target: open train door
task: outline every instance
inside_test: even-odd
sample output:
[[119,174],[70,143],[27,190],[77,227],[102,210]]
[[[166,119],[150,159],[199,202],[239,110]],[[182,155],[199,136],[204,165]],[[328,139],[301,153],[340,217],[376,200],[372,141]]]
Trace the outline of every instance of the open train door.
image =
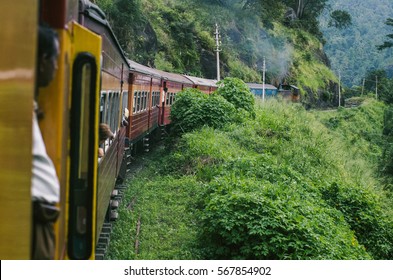
[[73,259],[94,259],[96,217],[96,194],[98,159],[98,113],[100,69],[101,41],[101,37],[93,33],[77,23],[72,23],[72,83],[70,117],[70,167],[69,182],[68,245],[68,258]]

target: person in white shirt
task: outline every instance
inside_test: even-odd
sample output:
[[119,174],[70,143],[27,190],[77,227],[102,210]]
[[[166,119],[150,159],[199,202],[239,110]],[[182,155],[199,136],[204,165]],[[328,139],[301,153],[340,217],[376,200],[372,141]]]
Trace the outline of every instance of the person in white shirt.
[[57,60],[59,53],[59,43],[57,33],[51,28],[44,26],[39,26],[36,83],[37,88],[35,96],[33,112],[33,143],[32,182],[31,189],[33,205],[33,231],[32,236],[33,244],[31,257],[34,259],[54,259],[55,249],[55,238],[53,225],[59,215],[59,211],[56,205],[60,199],[60,187],[55,168],[52,161],[48,156],[37,119],[40,115],[36,101],[38,97],[38,88],[48,86],[53,79],[57,70]]

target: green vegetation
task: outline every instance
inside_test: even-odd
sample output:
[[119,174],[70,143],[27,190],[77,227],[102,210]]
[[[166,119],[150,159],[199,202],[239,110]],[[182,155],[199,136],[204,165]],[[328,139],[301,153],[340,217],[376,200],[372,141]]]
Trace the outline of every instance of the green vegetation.
[[241,80],[237,78],[226,78],[218,82],[219,88],[213,93],[208,96],[197,89],[187,88],[182,91],[176,96],[176,100],[171,109],[171,119],[174,131],[179,132],[189,132],[200,128],[204,126],[208,126],[214,128],[221,128],[232,122],[241,122],[249,118],[255,118],[254,103],[254,96],[246,84]]
[[[393,34],[388,34],[387,36],[386,34],[387,40],[381,45],[377,46],[378,50],[384,50],[384,49],[393,47]],[[388,18],[385,23],[387,24],[385,25],[392,26],[393,28],[393,18]]]
[[144,169],[132,179],[120,209],[120,220],[116,222],[108,259],[393,259],[393,220],[391,191],[384,189],[376,173],[382,150],[383,112],[386,106],[382,103],[365,99],[359,108],[325,112],[306,112],[302,106],[271,100],[255,107],[255,118],[246,118],[242,124],[231,123],[219,129],[206,126],[170,140],[150,157]]
[[392,28],[386,23],[387,19],[392,17],[393,2],[389,0],[380,0],[376,2],[372,2],[367,0],[330,0],[331,9],[342,9],[348,11],[352,19],[352,25],[342,29],[338,29],[329,27],[330,17],[330,11],[326,10],[319,19],[320,23],[320,28],[324,36],[326,42],[324,49],[331,62],[331,67],[336,74],[341,73],[342,84],[349,87],[356,86],[361,86],[367,72],[378,69],[387,70],[389,78],[393,77],[393,70],[392,66],[393,62],[393,49],[378,50],[378,46],[386,45],[389,48],[389,39],[388,35],[392,33]]
[[227,123],[234,121],[234,115],[236,111],[235,106],[221,96],[216,94],[207,95],[196,89],[192,89],[188,88],[176,95],[176,100],[171,109],[171,119],[173,123],[173,130],[181,132],[188,132],[206,125],[216,128],[220,128]]
[[254,96],[251,92],[249,88],[242,80],[235,78],[226,78],[218,82],[218,88],[216,92],[219,95],[225,98],[229,102],[234,105],[236,109],[238,114],[242,115],[247,118],[255,118],[255,111],[254,107],[255,103],[254,100]]

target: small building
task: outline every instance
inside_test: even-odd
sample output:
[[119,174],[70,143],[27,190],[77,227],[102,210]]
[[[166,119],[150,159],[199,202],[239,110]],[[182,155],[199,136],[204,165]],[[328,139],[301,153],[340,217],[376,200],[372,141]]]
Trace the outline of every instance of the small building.
[[251,91],[254,95],[259,97],[262,98],[263,94],[263,88],[265,88],[265,97],[269,97],[276,96],[278,92],[278,89],[274,86],[270,84],[265,84],[265,85],[257,83],[247,83]]

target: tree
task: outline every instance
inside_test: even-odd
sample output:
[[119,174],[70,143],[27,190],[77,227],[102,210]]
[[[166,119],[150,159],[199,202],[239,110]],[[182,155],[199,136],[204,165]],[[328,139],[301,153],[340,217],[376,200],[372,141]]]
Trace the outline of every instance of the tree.
[[263,23],[266,28],[273,28],[273,21],[279,21],[283,17],[284,11],[284,6],[282,1],[272,0],[244,0],[243,9],[251,11],[256,11],[258,15],[261,19]]
[[339,29],[343,29],[349,27],[352,23],[351,15],[347,12],[342,10],[334,10],[334,11],[330,13],[331,20],[330,18],[328,25],[330,27],[335,27]]
[[293,8],[296,13],[296,15],[298,19],[302,19],[309,16],[316,17],[322,12],[325,7],[328,0],[283,0],[283,3],[292,8]]
[[296,17],[298,19],[302,19],[308,16],[316,17],[322,12],[325,7],[328,0],[268,0],[244,0],[243,8],[259,8],[262,10],[267,11],[270,16],[277,10],[281,10],[283,6],[289,7],[295,11]]
[[[377,48],[378,50],[382,50],[387,48],[391,48],[393,45],[393,34],[389,34],[385,36],[388,37],[388,41],[385,41],[382,45],[378,45]],[[385,24],[393,27],[393,18],[388,18],[385,23]]]
[[377,89],[378,94],[378,98],[388,104],[393,104],[393,94],[391,90],[393,86],[393,79],[389,79],[385,70],[381,69],[376,69],[378,70],[372,70],[368,72],[365,78],[365,89],[368,91],[373,92]]

